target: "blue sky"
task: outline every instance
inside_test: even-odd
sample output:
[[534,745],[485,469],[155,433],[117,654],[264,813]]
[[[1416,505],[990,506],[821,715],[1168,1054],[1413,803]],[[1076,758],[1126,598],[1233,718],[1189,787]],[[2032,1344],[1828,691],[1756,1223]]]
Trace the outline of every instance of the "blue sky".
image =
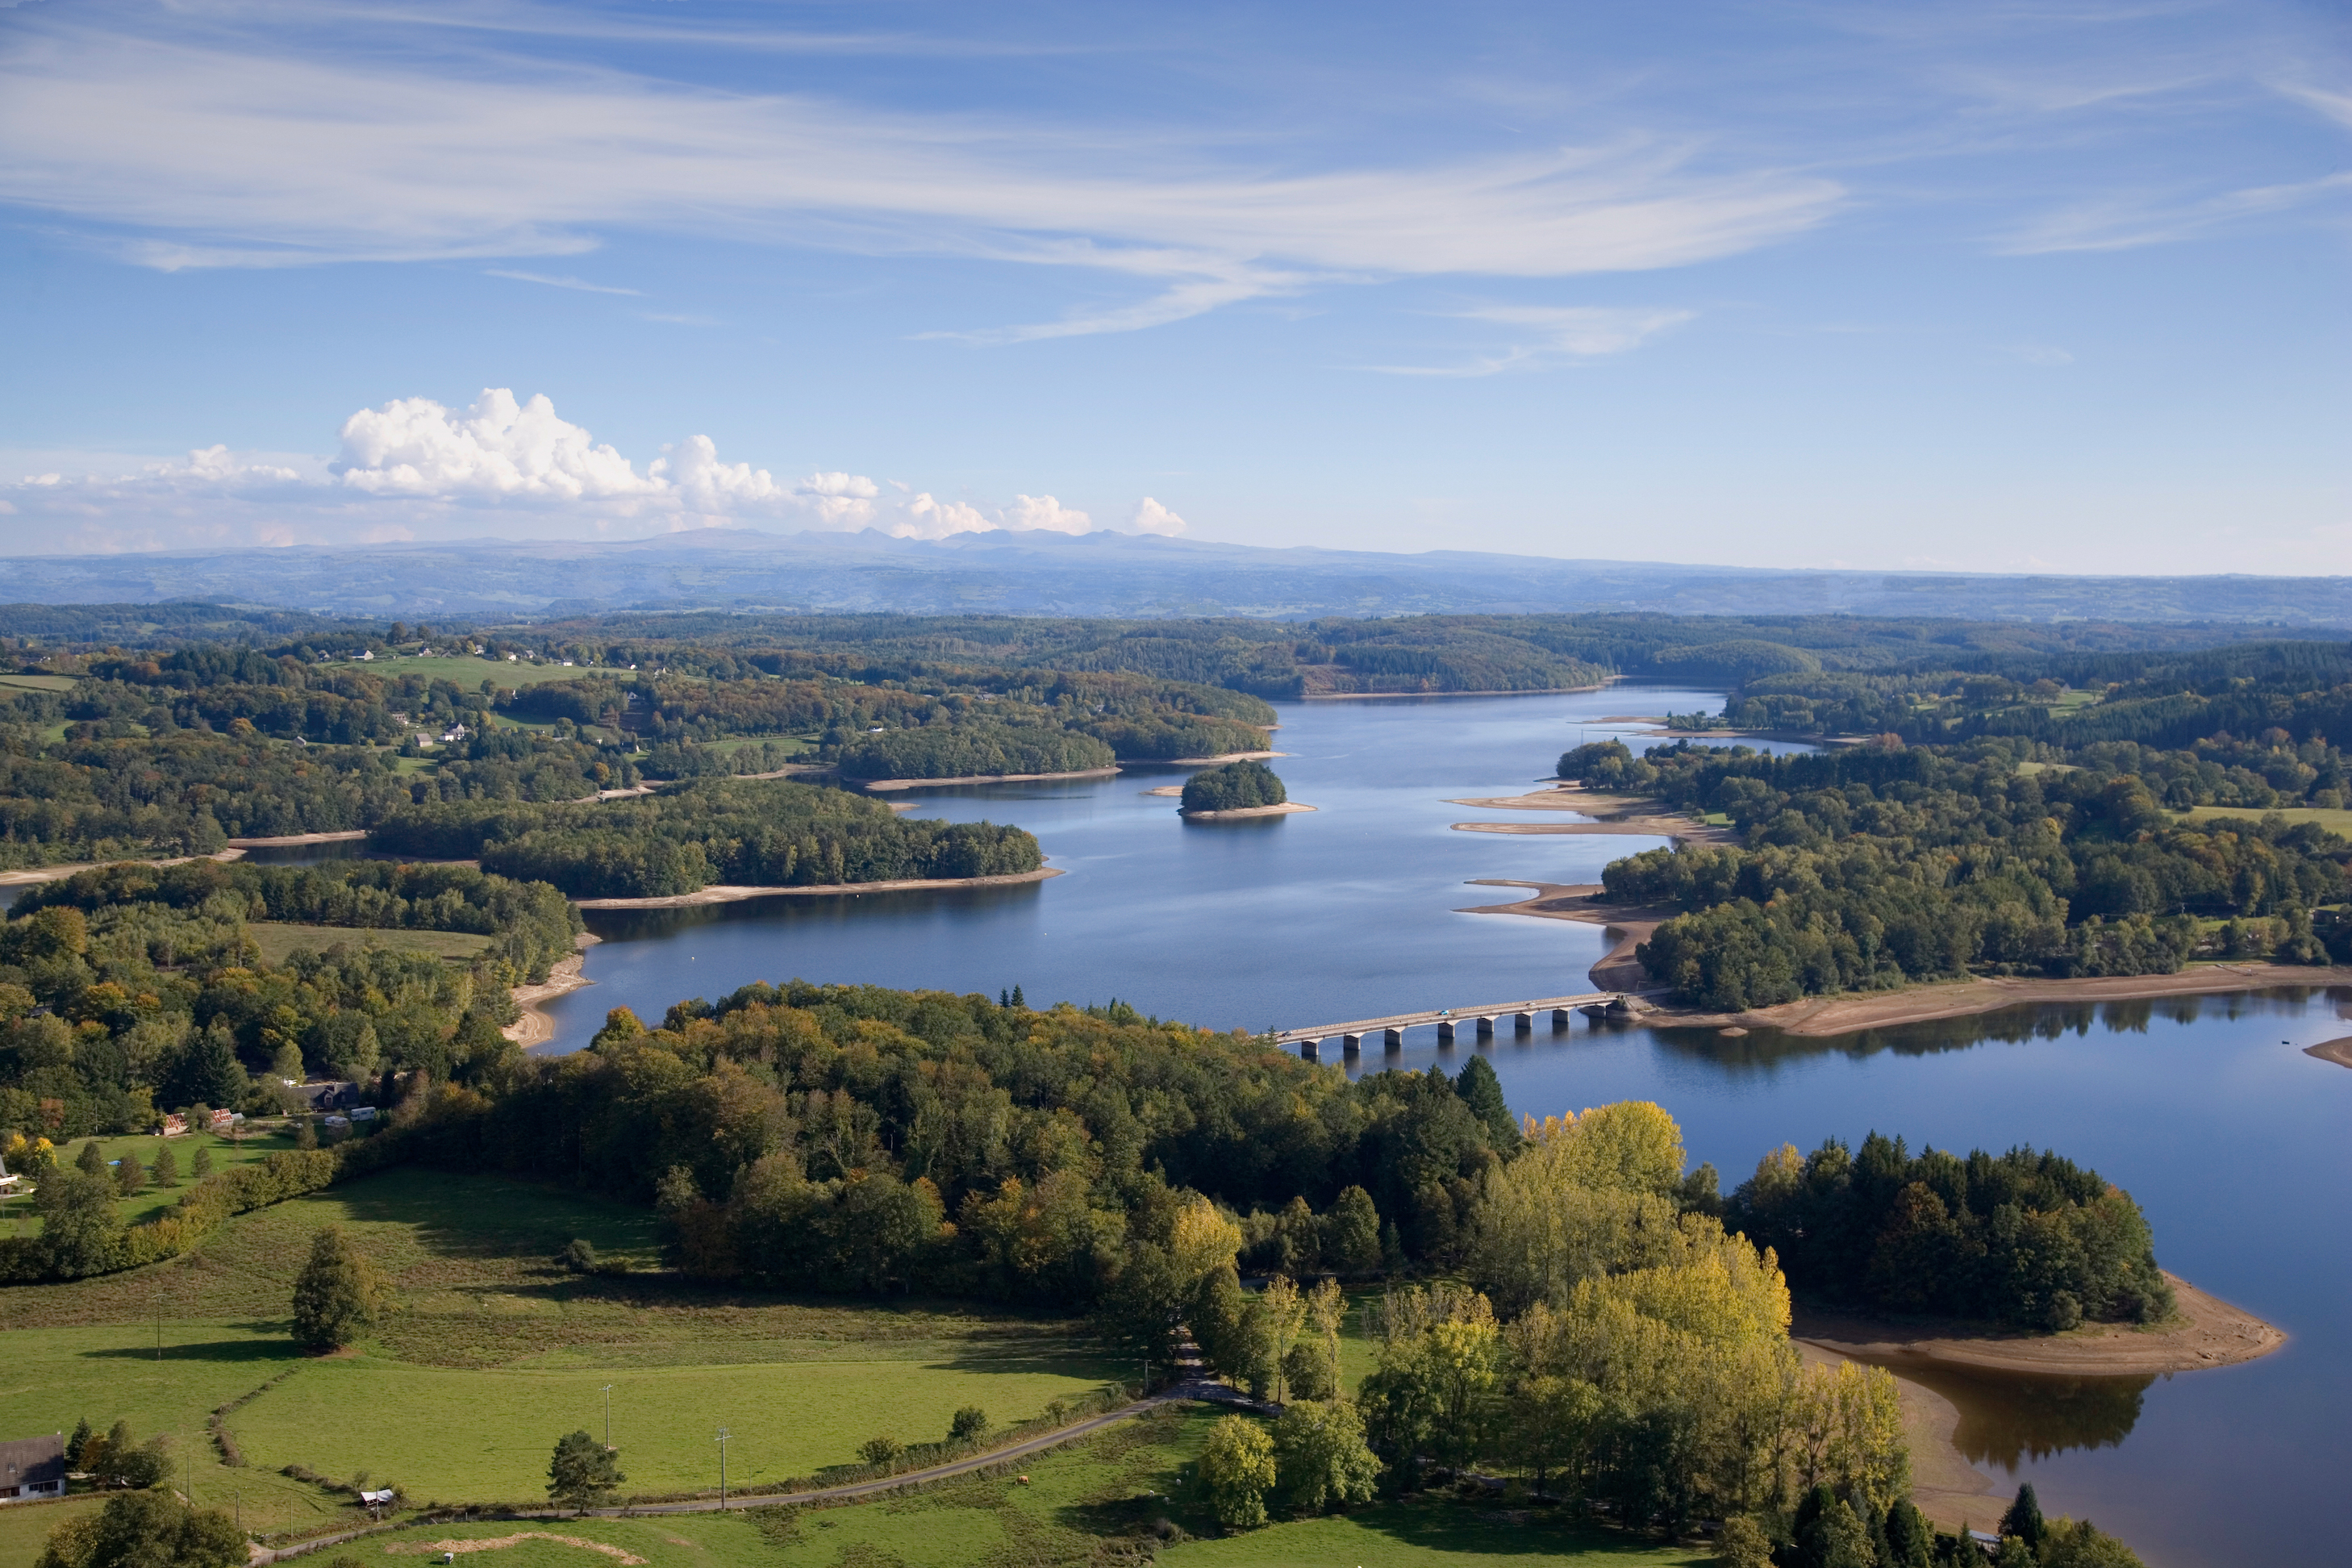
[[2352,572],[2346,266],[2352,238],[2352,37],[2342,6],[2294,4],[948,5],[588,5],[39,0],[0,9],[0,541],[2,552],[489,536],[632,537],[675,528],[1129,528],[1242,542],[1795,565],[1992,570]]

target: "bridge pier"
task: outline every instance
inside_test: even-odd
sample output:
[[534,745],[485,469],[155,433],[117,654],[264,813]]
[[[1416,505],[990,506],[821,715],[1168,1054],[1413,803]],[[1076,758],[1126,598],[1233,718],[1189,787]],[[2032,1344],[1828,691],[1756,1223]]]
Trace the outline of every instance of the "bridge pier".
[[1566,1030],[1570,1026],[1571,1017],[1570,1009],[1564,1007],[1556,1007],[1551,1011],[1552,1026],[1555,1031]]
[[1349,1034],[1342,1036],[1344,1051],[1349,1054],[1354,1054],[1360,1051],[1361,1038],[1360,1035]]
[[1455,1025],[1450,1020],[1442,1020],[1436,1025],[1437,1037],[1440,1044],[1450,1046],[1455,1041]]
[[1388,1050],[1401,1050],[1403,1043],[1403,1034],[1401,1028],[1391,1027],[1385,1030],[1384,1045]]
[[1299,1055],[1303,1060],[1313,1062],[1319,1059],[1319,1041],[1311,1039],[1298,1041]]
[[1531,1032],[1533,1027],[1533,1013],[1522,1010],[1514,1015],[1515,1033],[1525,1033]]
[[1477,1016],[1476,1020],[1476,1035],[1481,1039],[1490,1038],[1495,1033],[1495,1016]]

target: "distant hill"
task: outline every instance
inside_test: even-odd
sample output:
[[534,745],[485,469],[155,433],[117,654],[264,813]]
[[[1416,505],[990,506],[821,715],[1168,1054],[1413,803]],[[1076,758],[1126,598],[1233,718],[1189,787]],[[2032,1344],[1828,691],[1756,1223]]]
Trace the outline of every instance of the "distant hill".
[[1309,620],[1317,616],[1626,611],[1684,615],[1821,615],[2267,626],[2295,629],[2352,627],[2352,578],[2239,576],[2102,577],[1771,570],[1440,552],[1409,554],[1257,547],[1109,533],[985,532],[926,542],[865,533],[774,534],[713,529],[631,542],[484,542],[344,548],[315,547],[23,558],[0,562],[5,597],[39,605],[155,605],[194,600],[336,616],[515,618],[634,608],[1163,617],[1237,616]]

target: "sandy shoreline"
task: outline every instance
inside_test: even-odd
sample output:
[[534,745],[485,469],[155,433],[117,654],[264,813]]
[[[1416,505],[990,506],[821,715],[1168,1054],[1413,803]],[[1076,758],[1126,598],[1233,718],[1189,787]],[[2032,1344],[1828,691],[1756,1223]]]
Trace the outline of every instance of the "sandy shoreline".
[[2305,1055],[2348,1068],[2352,1068],[2352,1037],[2328,1041],[2305,1048]]
[[364,839],[369,836],[369,829],[358,829],[277,837],[236,837],[226,840],[230,847],[242,849],[264,847],[288,847]]
[[975,775],[918,779],[889,779],[863,782],[858,787],[869,792],[879,793],[934,786],[1093,779],[1113,776],[1122,770],[1115,765],[1111,767],[1065,773],[994,775]]
[[1265,760],[1289,755],[1276,751],[1264,750],[1230,752],[1213,756],[1169,759],[1164,765],[1178,766],[1202,766],[1221,765],[1246,760]]
[[1453,830],[1517,835],[1620,836],[1662,837],[1686,843],[1737,843],[1738,838],[1732,830],[1693,823],[1683,817],[1636,816],[1572,823],[1452,823]]
[[[2235,963],[2197,964],[2170,974],[2074,979],[1990,977],[1913,985],[1895,991],[1816,997],[1736,1013],[1711,1013],[1662,1005],[1648,1021],[1655,1027],[1769,1029],[1801,1037],[1817,1037],[1983,1013],[2027,1004],[2133,1001],[2287,988],[2352,987],[2352,966],[2315,966]],[[1590,971],[1596,988],[1626,991],[1654,990],[1659,984],[1633,957],[1633,950],[1678,910],[1600,902],[1601,886],[1482,879],[1472,884],[1533,889],[1535,896],[1514,902],[1474,907],[1456,912],[1528,916],[1601,925],[1621,933],[1621,941]],[[2309,1054],[2352,1067],[2352,1037],[2310,1049]]]
[[1301,694],[1301,700],[1349,700],[1451,698],[1515,697],[1583,693],[1605,689],[1608,682],[1574,688],[1455,691],[1369,692],[1309,692]]
[[2095,1323],[2057,1334],[1984,1334],[1967,1331],[1967,1326],[1932,1321],[1900,1323],[1800,1305],[1792,1317],[1791,1337],[1832,1353],[1886,1365],[1893,1371],[1912,1364],[2067,1376],[2115,1376],[2166,1373],[2236,1364],[2271,1353],[2288,1342],[2284,1331],[2166,1271],[2179,1308],[2174,1322],[2161,1328]]
[[[541,1009],[540,1004],[594,984],[583,977],[584,951],[551,965],[547,980],[538,984],[513,987],[510,994],[522,1013],[517,1022],[502,1030],[505,1037],[527,1050],[552,1041],[555,1033],[553,1018]],[[575,945],[583,949],[602,940],[584,931],[575,938]]]
[[163,868],[186,864],[202,858],[226,863],[243,858],[244,847],[229,847],[210,856],[176,858],[145,860],[122,860],[64,864],[0,872],[0,886],[33,885],[65,879],[83,871],[115,865],[141,865]]
[[1034,883],[1064,874],[1059,868],[1045,868],[1032,872],[966,879],[911,879],[864,883],[777,887],[712,885],[688,894],[657,897],[573,900],[578,909],[625,910],[692,907],[772,897],[845,895],[908,890],[980,888]]
[[1294,802],[1285,804],[1213,811],[1183,811],[1179,814],[1188,821],[1205,822],[1275,816],[1287,814],[1317,811],[1317,807]]
[[1913,1460],[1913,1501],[1939,1527],[1953,1531],[1965,1522],[1986,1528],[2006,1505],[2006,1485],[1976,1468],[1956,1441],[1961,1413],[1950,1398],[1905,1373],[1931,1366],[2057,1376],[2120,1376],[2161,1374],[2234,1364],[2266,1355],[2287,1342],[2284,1332],[2168,1273],[2179,1303],[2179,1319],[2171,1327],[2156,1331],[2094,1324],[2061,1335],[2001,1337],[1938,1333],[1933,1325],[1911,1326],[1798,1307],[1792,1311],[1791,1340],[1806,1361],[1824,1365],[1846,1359],[1885,1368],[1897,1379],[1904,1432]]

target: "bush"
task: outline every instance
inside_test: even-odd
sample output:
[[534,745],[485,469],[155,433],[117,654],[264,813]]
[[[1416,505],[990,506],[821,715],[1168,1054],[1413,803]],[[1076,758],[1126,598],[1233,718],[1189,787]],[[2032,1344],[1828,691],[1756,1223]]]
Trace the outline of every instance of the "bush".
[[887,1436],[877,1436],[866,1441],[858,1449],[859,1456],[869,1466],[879,1468],[888,1465],[904,1452],[904,1446],[897,1438]]
[[952,1417],[949,1435],[950,1442],[961,1442],[975,1439],[985,1434],[991,1425],[989,1419],[982,1408],[976,1406],[965,1406],[957,1410]]

